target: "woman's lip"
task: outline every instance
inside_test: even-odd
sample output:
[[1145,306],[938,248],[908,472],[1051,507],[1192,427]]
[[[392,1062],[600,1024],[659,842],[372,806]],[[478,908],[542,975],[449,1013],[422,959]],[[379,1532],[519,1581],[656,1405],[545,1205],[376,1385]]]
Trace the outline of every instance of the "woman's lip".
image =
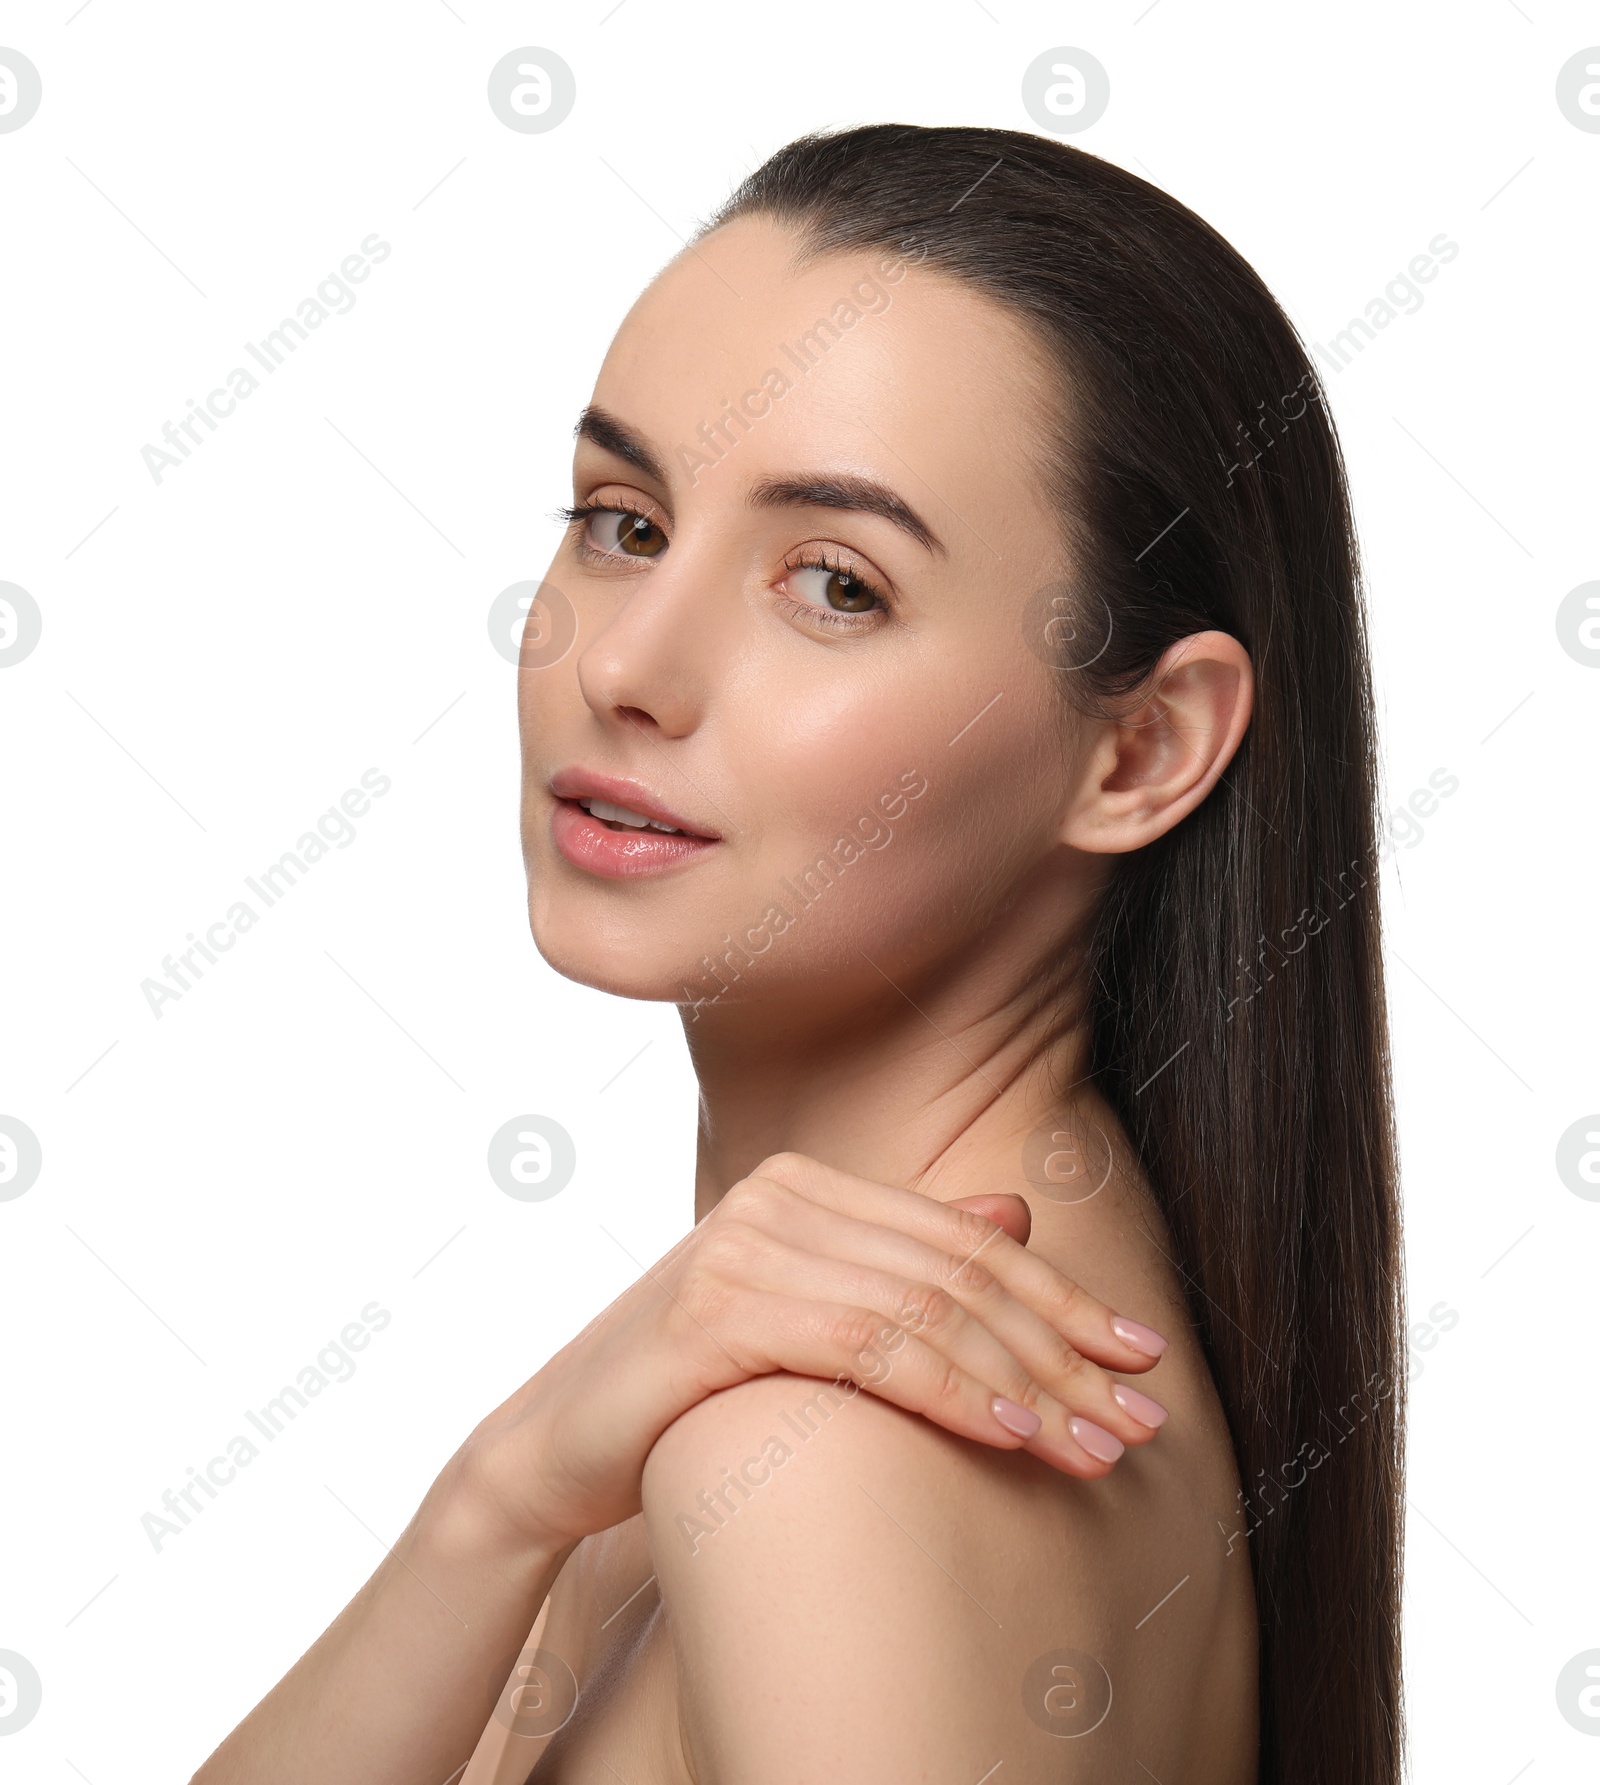
[[627,809],[700,840],[718,840],[718,834],[692,823],[669,808],[648,789],[636,782],[598,774],[576,767],[559,769],[550,779],[549,789],[558,800],[580,801],[588,799],[598,799]]
[[663,873],[689,865],[718,846],[718,839],[644,829],[613,830],[571,798],[557,798],[551,818],[551,836],[556,848],[568,862],[584,871],[606,878],[624,879]]

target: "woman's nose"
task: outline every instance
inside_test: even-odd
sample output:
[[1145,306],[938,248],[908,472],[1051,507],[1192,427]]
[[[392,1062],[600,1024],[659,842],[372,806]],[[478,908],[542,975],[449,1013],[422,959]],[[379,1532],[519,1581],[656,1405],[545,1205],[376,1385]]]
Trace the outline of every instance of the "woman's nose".
[[717,653],[706,635],[705,604],[694,599],[680,571],[663,568],[647,574],[622,598],[599,633],[579,653],[577,670],[580,688],[587,705],[604,724],[647,724],[668,737],[682,737],[693,731],[703,716],[709,676]]

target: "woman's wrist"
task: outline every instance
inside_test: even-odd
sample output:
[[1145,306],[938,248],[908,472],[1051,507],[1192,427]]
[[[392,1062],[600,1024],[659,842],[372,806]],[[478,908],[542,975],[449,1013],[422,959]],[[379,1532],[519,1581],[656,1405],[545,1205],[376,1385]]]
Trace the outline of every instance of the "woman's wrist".
[[412,1527],[417,1548],[454,1570],[478,1568],[508,1583],[526,1581],[531,1591],[551,1579],[579,1539],[538,1514],[536,1490],[511,1493],[504,1457],[487,1422],[474,1431],[441,1470],[416,1512]]

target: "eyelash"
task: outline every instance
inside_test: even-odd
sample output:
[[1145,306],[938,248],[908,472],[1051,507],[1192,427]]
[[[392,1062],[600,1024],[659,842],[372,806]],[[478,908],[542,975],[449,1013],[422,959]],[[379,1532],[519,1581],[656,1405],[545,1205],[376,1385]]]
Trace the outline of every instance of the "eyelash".
[[585,523],[596,515],[606,513],[623,514],[651,524],[651,517],[638,509],[619,502],[563,506],[556,511],[555,517],[573,530],[575,546],[581,556],[592,562],[610,563],[615,561],[619,555],[591,546],[585,535]]
[[812,555],[806,556],[804,547],[793,559],[785,559],[785,570],[818,569],[845,577],[856,583],[879,604],[876,608],[854,613],[835,612],[787,597],[783,598],[790,610],[801,609],[809,619],[818,619],[825,625],[838,630],[858,631],[876,614],[888,615],[888,603],[883,591],[875,584],[857,573],[827,546],[811,547]]
[[[851,579],[879,603],[879,607],[852,614],[835,612],[785,596],[785,607],[838,630],[858,630],[873,613],[888,613],[887,597],[877,585],[856,573],[838,554],[825,547],[815,547],[808,556],[804,549],[784,562],[785,570],[819,569]],[[613,564],[619,555],[591,545],[585,535],[585,523],[599,513],[623,514],[655,525],[648,513],[620,502],[562,506],[554,516],[574,531],[574,545],[580,556],[592,563]]]

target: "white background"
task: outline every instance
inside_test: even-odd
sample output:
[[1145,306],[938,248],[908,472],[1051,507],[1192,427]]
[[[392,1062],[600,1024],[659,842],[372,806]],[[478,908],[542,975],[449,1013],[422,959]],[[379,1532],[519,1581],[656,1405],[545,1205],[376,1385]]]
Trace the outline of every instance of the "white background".
[[[1035,128],[1020,102],[1021,71],[1045,49],[1081,45],[1110,71],[1110,107],[1079,143],[1156,181],[1210,220],[1257,267],[1307,338],[1325,343],[1442,231],[1461,252],[1329,386],[1349,458],[1368,560],[1390,808],[1444,768],[1460,785],[1383,871],[1414,1322],[1442,1302],[1456,1320],[1415,1353],[1406,1626],[1415,1778],[1487,1785],[1595,1778],[1600,1746],[1557,1714],[1557,1672],[1600,1641],[1594,1285],[1600,1213],[1556,1175],[1557,1138],[1600,1105],[1593,1023],[1597,671],[1561,651],[1553,620],[1566,591],[1595,577],[1595,223],[1600,144],[1556,109],[1556,70],[1600,36],[1600,6],[1481,0],[1457,6],[956,3],[807,8],[601,0],[563,8],[466,0],[245,8],[57,0],[0,7],[0,36],[41,70],[39,113],[0,143],[0,578],[26,587],[44,614],[39,648],[0,676],[4,914],[0,1107],[41,1137],[42,1176],[0,1211],[4,1463],[0,1643],[38,1668],[44,1708],[0,1747],[7,1779],[104,1785],[185,1778],[359,1587],[464,1432],[673,1242],[692,1219],[693,1088],[671,1008],[627,1005],[556,979],[528,941],[516,826],[514,676],[485,631],[493,595],[549,564],[577,414],[616,322],[685,232],[774,147],[818,124],[897,120]],[[158,1021],[139,988],[373,766],[394,784],[330,855]],[[374,231],[394,250],[337,315],[158,486],[139,455]],[[372,1300],[393,1314],[358,1362],[157,1554],[139,1523]],[[484,1168],[490,1133],[526,1112],[554,1116],[577,1140],[577,1177],[551,1202],[512,1202]],[[554,48],[577,73],[576,109],[547,135],[509,131],[485,102],[490,66],[523,44]]]

